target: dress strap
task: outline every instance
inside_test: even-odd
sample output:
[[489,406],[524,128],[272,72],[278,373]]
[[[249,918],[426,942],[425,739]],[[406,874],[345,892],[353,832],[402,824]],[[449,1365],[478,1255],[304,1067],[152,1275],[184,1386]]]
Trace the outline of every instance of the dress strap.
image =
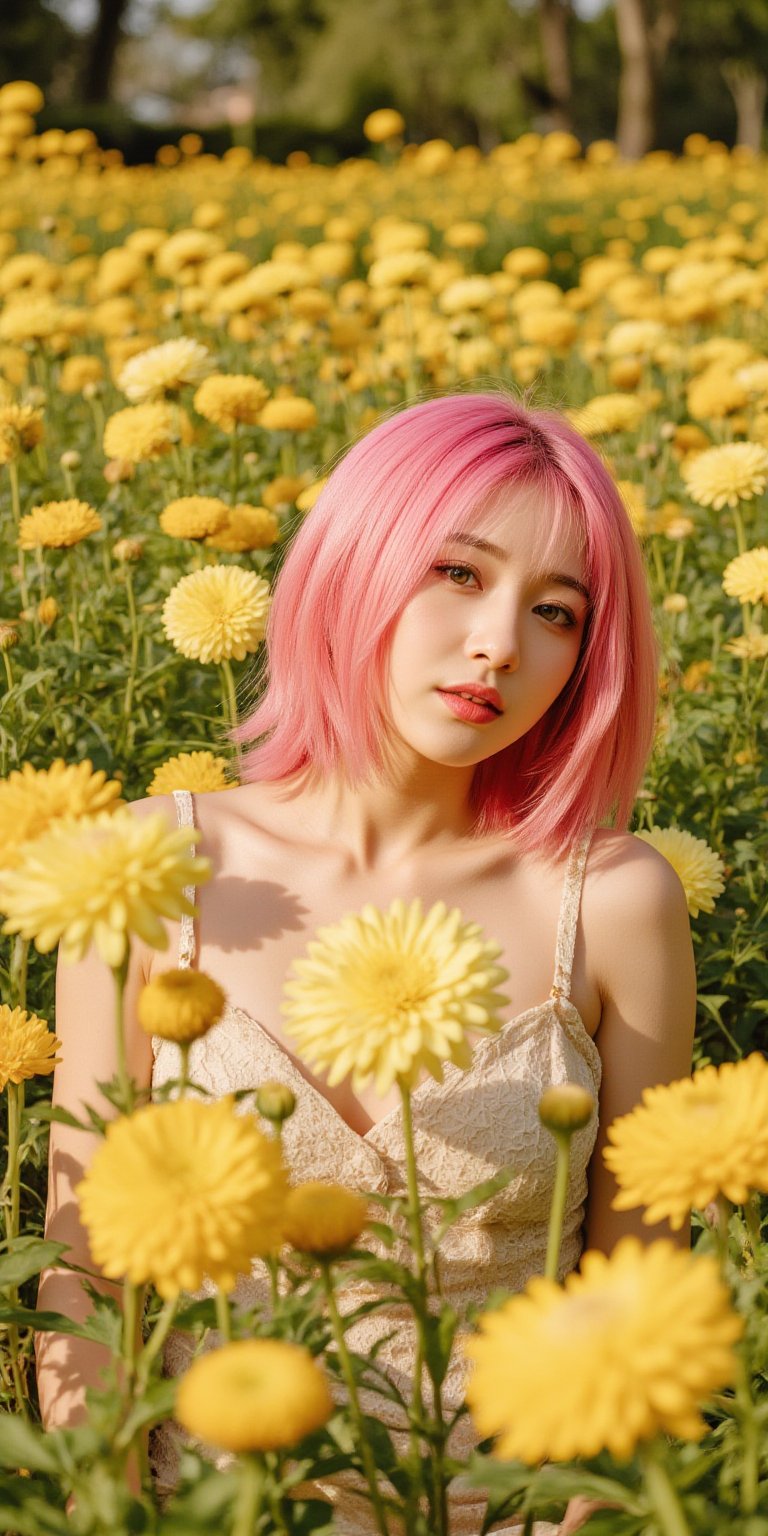
[[572,970],[576,935],[584,873],[593,833],[591,828],[580,839],[575,842],[569,853],[561,902],[555,956],[555,974],[550,996],[568,999],[570,995]]
[[[180,937],[178,963],[179,970],[189,968],[194,961],[196,947],[194,929],[194,917],[182,913],[180,921]],[[179,828],[195,826],[193,796],[188,790],[179,789],[172,791],[176,807]],[[191,885],[184,888],[184,896],[194,905],[196,887]],[[190,850],[194,857],[194,845]]]

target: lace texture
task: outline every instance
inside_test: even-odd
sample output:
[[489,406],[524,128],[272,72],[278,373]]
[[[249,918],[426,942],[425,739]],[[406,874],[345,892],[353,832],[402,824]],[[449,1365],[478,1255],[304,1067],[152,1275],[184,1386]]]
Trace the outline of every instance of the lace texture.
[[[557,935],[554,981],[550,996],[477,1044],[467,1072],[447,1064],[442,1084],[428,1078],[413,1091],[412,1102],[417,1161],[424,1192],[453,1197],[511,1164],[517,1173],[509,1185],[478,1210],[464,1214],[441,1244],[440,1274],[445,1297],[460,1311],[470,1303],[482,1303],[491,1289],[522,1290],[532,1276],[543,1273],[556,1160],[555,1142],[538,1120],[539,1095],[551,1084],[577,1082],[597,1098],[601,1080],[600,1055],[569,995],[582,883],[592,833],[573,846],[567,862]],[[220,1022],[190,1049],[190,1077],[218,1096],[278,1077],[296,1094],[296,1109],[283,1131],[285,1154],[294,1180],[321,1179],[390,1195],[406,1191],[406,1165],[401,1113],[398,1107],[362,1135],[352,1130],[319,1091],[309,1084],[265,1028],[241,1009],[228,1006]],[[416,1354],[408,1310],[395,1302],[349,1329],[350,1348],[366,1356],[388,1332],[395,1335],[377,1352],[377,1362],[407,1398]],[[559,1273],[560,1280],[577,1266],[583,1244],[581,1230],[587,1189],[587,1169],[598,1131],[597,1116],[573,1138]],[[376,1530],[351,1476],[312,1486],[312,1492],[334,1504],[334,1519],[341,1536],[367,1536]],[[149,1455],[160,1494],[171,1491],[178,1475],[178,1450],[185,1436],[170,1422],[152,1432]],[[450,1487],[451,1536],[479,1536],[485,1504],[477,1490],[462,1489],[458,1480]],[[394,1402],[373,1392],[362,1393],[363,1410],[378,1417],[404,1447],[405,1420]],[[153,1087],[180,1074],[180,1054],[177,1046],[153,1036]],[[257,1260],[249,1277],[241,1278],[234,1298],[239,1304],[268,1306],[269,1287],[264,1266]],[[171,1332],[164,1351],[164,1374],[180,1374],[191,1361],[194,1346],[188,1333]],[[467,1368],[457,1350],[442,1391],[448,1418],[463,1400]],[[456,1424],[448,1450],[464,1456],[477,1444],[467,1415]],[[195,956],[194,918],[181,918],[179,966],[192,966]],[[357,1282],[346,1286],[339,1299],[344,1313],[374,1293]],[[173,792],[180,826],[194,824],[192,795],[186,791]],[[537,1521],[534,1536],[555,1536],[557,1525]],[[521,1531],[519,1522],[494,1527],[499,1536]],[[205,1452],[222,1468],[232,1458],[209,1449]],[[203,1347],[214,1347],[219,1337],[211,1332]],[[213,1295],[213,1288],[206,1283],[197,1296]]]

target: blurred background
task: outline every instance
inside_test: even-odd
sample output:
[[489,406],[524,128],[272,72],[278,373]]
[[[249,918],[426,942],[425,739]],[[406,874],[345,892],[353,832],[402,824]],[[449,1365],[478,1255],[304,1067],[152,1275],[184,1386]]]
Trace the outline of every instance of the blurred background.
[[597,139],[615,138],[624,157],[635,159],[654,147],[677,151],[691,132],[758,150],[762,139],[768,75],[768,0],[4,0],[0,9],[0,80],[33,79],[46,93],[38,127],[92,127],[103,146],[119,148],[128,162],[153,158],[158,147],[188,131],[201,134],[205,148],[219,154],[234,141],[276,160],[299,149],[328,164],[366,149],[360,126],[370,110],[389,105],[403,113],[410,142],[442,137],[454,145],[473,143],[485,151],[528,130],[573,132],[585,146]]

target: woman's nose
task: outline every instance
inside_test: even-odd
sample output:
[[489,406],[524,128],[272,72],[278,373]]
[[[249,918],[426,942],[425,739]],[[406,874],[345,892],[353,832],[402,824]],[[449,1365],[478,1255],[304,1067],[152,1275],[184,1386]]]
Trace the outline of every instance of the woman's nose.
[[468,638],[466,653],[468,658],[486,660],[491,668],[514,671],[518,669],[520,658],[520,643],[517,623],[512,621],[508,615],[496,625],[488,624]]

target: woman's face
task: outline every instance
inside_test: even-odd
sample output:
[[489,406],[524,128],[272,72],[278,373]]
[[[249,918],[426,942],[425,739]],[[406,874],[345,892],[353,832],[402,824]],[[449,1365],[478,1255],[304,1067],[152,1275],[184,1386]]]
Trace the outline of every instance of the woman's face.
[[[464,538],[483,539],[494,545],[494,553],[456,540],[446,541],[426,578],[403,611],[395,629],[389,657],[389,707],[396,734],[423,758],[446,765],[465,766],[480,762],[519,740],[546,712],[567,683],[577,663],[588,609],[584,556],[576,529],[562,540],[545,580],[537,571],[537,557],[552,523],[538,490],[527,488],[497,495]],[[438,691],[476,683],[498,690],[504,710],[483,724],[458,717]]]

